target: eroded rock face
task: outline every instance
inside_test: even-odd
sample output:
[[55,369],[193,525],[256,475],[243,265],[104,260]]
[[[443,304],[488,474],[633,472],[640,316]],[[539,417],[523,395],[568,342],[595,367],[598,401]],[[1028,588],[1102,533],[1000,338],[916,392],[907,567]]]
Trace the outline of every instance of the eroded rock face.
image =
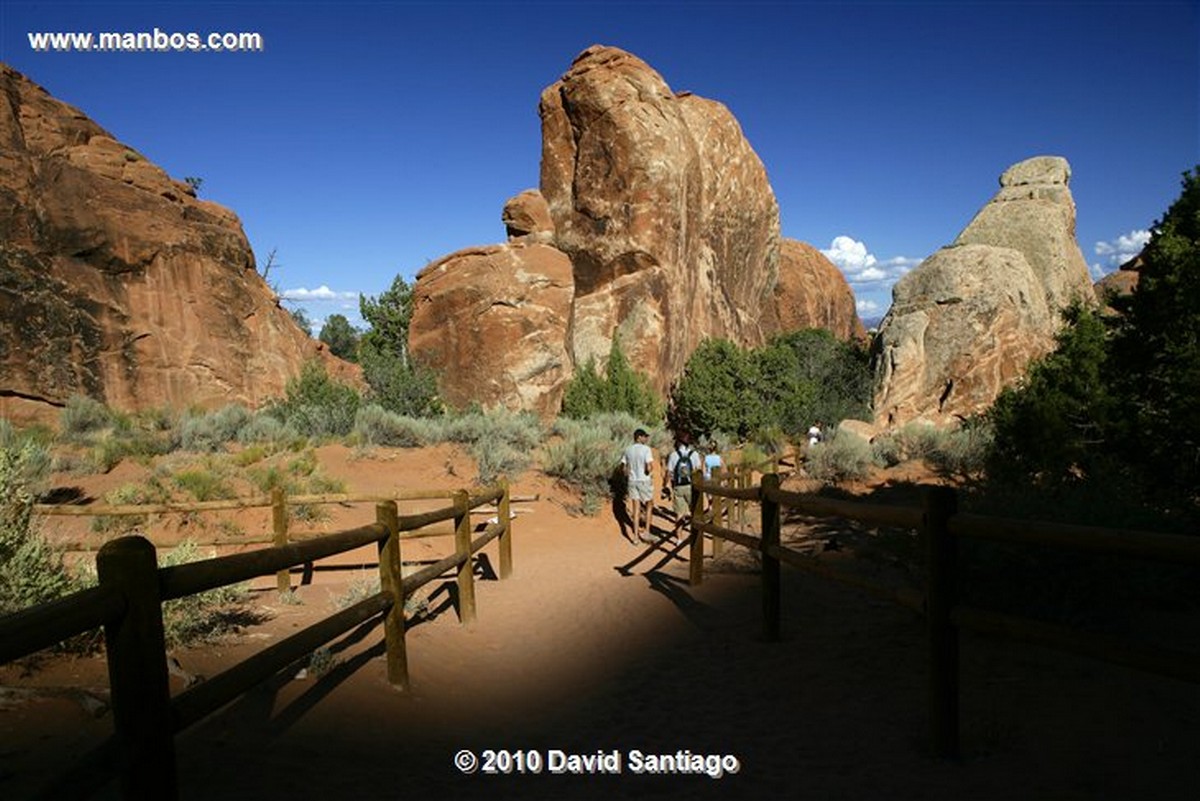
[[1086,262],[1078,246],[1075,232],[1076,208],[1068,187],[1071,171],[1065,158],[1041,155],[1019,163],[1004,172],[1000,179],[1001,189],[983,208],[957,238],[954,244],[977,244],[1014,248],[1024,255],[1044,288],[1046,302],[1053,311],[1065,308],[1074,300],[1093,303],[1094,295]]
[[414,290],[414,306],[408,346],[413,360],[438,372],[441,397],[455,407],[464,407],[474,401],[488,408],[500,406],[514,410],[532,410],[545,417],[557,414],[572,368],[566,345],[573,287],[570,259],[554,248],[543,244],[517,242],[458,251],[429,265],[418,274]]
[[502,222],[505,226],[509,241],[538,241],[550,244],[553,240],[554,226],[546,200],[537,189],[530,189],[522,192],[507,201],[502,211]]
[[893,304],[876,339],[874,359],[876,425],[882,429],[921,419],[941,424],[988,409],[1001,389],[1021,378],[1030,362],[1052,349],[1056,321],[1048,307],[1039,280],[1022,253],[1012,249],[977,245],[961,245],[943,248],[901,279],[893,289]]
[[[126,411],[159,406],[217,406],[236,401],[254,405],[282,393],[287,379],[324,349],[300,330],[256,272],[253,255],[236,216],[223,206],[196,198],[194,191],[116,140],[78,110],[55,99],[14,70],[0,64],[0,393],[0,415],[18,419],[48,419],[71,394],[85,394]],[[345,377],[354,377],[351,366],[326,355],[328,362]]]
[[893,290],[893,303],[874,343],[875,421],[879,427],[898,426],[917,418],[942,425],[987,409],[1003,389],[1024,375],[1031,361],[1051,351],[1061,320],[1061,309],[1074,300],[1094,305],[1095,299],[1085,262],[1075,239],[1075,206],[1067,186],[1071,169],[1064,158],[1044,156],[1026,160],[1009,168],[1001,177],[1001,188],[949,247],[943,248],[898,282]]
[[778,269],[780,244],[778,207],[762,164],[725,105],[692,95],[673,93],[661,76],[638,58],[617,48],[594,46],[577,57],[566,74],[543,92],[539,108],[543,137],[540,185],[555,225],[555,244],[572,260],[576,293],[570,347],[575,364],[606,359],[613,337],[617,335],[635,367],[649,373],[663,393],[705,336],[720,336],[753,346],[777,329],[772,300]]
[[819,250],[806,243],[782,237],[778,278],[774,291],[775,314],[780,331],[784,332],[810,328],[825,328],[841,339],[866,340],[866,331],[858,316],[853,292],[841,271]]

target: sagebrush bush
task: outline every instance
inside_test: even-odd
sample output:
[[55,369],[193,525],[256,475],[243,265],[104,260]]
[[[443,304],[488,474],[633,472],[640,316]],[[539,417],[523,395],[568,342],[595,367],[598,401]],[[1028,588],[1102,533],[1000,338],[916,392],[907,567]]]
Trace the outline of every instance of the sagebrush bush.
[[379,446],[402,447],[417,447],[433,444],[443,439],[438,421],[428,418],[417,418],[398,414],[387,410],[375,403],[359,408],[352,431],[359,439],[362,444]]
[[[217,588],[197,594],[167,601],[163,605],[163,623],[167,648],[172,648],[199,642],[210,642],[237,631],[242,627],[262,620],[264,616],[253,611],[248,605],[249,593],[247,585],[239,584]],[[176,566],[216,556],[214,552],[202,552],[193,542],[185,541],[162,557],[159,562],[160,567]]]
[[181,489],[189,493],[198,501],[206,501],[228,499],[236,497],[236,492],[226,478],[215,471],[207,468],[196,468],[177,474],[174,478],[175,484]]
[[216,411],[187,416],[181,426],[181,446],[190,451],[213,452],[222,450],[225,444],[236,440],[243,429],[249,424],[253,417],[252,413],[242,404],[229,404]]
[[113,422],[113,413],[105,404],[86,396],[72,394],[60,414],[60,422],[63,438],[69,441],[80,441],[90,434],[111,426]]
[[22,483],[35,497],[40,494],[53,467],[54,460],[49,447],[41,438],[28,432],[18,432],[7,419],[0,418],[0,448],[20,453],[19,468],[20,474],[18,478]]
[[292,443],[303,439],[302,435],[293,427],[269,413],[259,413],[244,425],[238,434],[238,441],[244,445],[260,444],[275,449],[283,449],[289,447]]
[[487,439],[493,441],[498,440],[508,443],[514,447],[529,450],[541,443],[545,432],[540,420],[535,415],[525,412],[514,412],[500,408],[484,412],[474,411],[448,418],[442,424],[443,438],[448,441],[468,444]]
[[34,443],[27,441],[19,447],[0,447],[0,614],[7,614],[60,597],[75,589],[78,583],[63,563],[63,555],[50,545],[34,522],[33,513],[34,495],[25,480],[32,471],[29,463],[37,458]]
[[503,475],[512,480],[527,468],[531,460],[531,450],[526,447],[520,447],[507,440],[500,433],[493,433],[476,440],[471,444],[470,450],[477,463],[477,485],[491,485]]
[[905,461],[905,453],[900,439],[892,432],[887,432],[874,438],[871,442],[872,457],[875,462],[885,467],[893,467]]
[[969,422],[957,428],[944,432],[936,446],[926,458],[941,473],[953,476],[968,477],[976,476],[984,471],[994,440],[994,428],[987,420]]
[[561,440],[549,443],[543,448],[540,460],[543,472],[562,480],[582,493],[585,508],[596,508],[597,500],[611,494],[613,481],[620,477],[620,461],[625,442],[614,437],[608,425],[603,422],[575,421],[566,427]]
[[856,435],[835,432],[834,436],[826,442],[820,443],[810,448],[805,466],[809,475],[820,480],[832,483],[863,478],[867,476],[874,464],[871,446],[867,441]]

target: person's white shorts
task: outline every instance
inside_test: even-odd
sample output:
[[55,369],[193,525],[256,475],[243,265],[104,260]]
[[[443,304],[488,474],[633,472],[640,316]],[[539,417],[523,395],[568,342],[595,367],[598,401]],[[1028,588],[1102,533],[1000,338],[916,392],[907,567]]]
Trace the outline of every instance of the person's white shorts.
[[631,480],[628,485],[629,497],[640,502],[648,502],[653,500],[653,489],[652,482],[648,479],[644,480]]

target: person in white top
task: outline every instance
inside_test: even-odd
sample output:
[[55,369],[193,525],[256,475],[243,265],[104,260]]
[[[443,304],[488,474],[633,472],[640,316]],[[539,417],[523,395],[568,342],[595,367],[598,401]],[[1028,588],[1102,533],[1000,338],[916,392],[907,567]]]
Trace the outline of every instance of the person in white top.
[[648,444],[649,435],[645,430],[638,428],[634,434],[634,442],[625,449],[622,458],[628,489],[628,496],[632,503],[631,518],[633,522],[633,541],[636,545],[640,539],[649,540],[651,509],[653,498],[653,472],[654,455]]
[[664,482],[664,488],[672,502],[675,514],[675,523],[671,533],[671,540],[677,541],[680,529],[690,521],[690,511],[692,500],[692,479],[694,471],[702,469],[701,457],[691,446],[687,435],[681,435],[668,460]]
[[821,430],[818,423],[814,423],[808,430],[807,434],[808,438],[808,443],[810,447],[817,444],[821,441]]

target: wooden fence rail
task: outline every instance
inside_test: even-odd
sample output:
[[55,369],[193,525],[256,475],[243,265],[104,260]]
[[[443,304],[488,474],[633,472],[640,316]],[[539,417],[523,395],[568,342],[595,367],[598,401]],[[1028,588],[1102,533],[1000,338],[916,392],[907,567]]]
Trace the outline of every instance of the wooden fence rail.
[[[450,507],[400,516],[394,499],[377,503],[375,523],[307,540],[165,568],[158,567],[155,546],[143,536],[122,537],[104,544],[97,555],[98,586],[0,619],[0,663],[23,657],[75,635],[103,626],[114,722],[114,761],[123,799],[178,798],[173,736],[343,633],[382,617],[388,681],[400,690],[409,688],[405,639],[404,600],[410,595],[455,567],[461,623],[476,619],[472,556],[495,539],[499,540],[499,578],[507,578],[512,572],[512,525],[509,488],[503,480],[498,487],[471,496],[463,489],[452,494]],[[170,698],[162,610],[163,602],[266,575],[372,544],[378,544],[381,591],[290,636],[201,683]],[[446,519],[455,521],[455,552],[406,578],[401,571],[400,535]],[[497,518],[472,540],[470,514],[479,506],[496,503]],[[448,497],[441,491],[435,496],[405,492],[406,497]]]
[[[722,474],[706,481],[698,470],[693,479],[693,508],[689,557],[689,580],[694,586],[703,582],[703,538],[724,539],[762,553],[762,586],[765,638],[778,639],[780,627],[779,567],[781,563],[859,588],[875,596],[900,604],[926,616],[929,657],[929,725],[935,753],[956,757],[959,746],[959,630],[965,629],[1065,650],[1117,664],[1200,683],[1200,654],[1138,645],[1049,623],[961,605],[955,593],[961,569],[957,543],[964,537],[1036,546],[1065,548],[1195,566],[1200,564],[1200,537],[990,517],[958,512],[956,492],[948,487],[925,487],[920,508],[886,506],[826,498],[781,490],[777,474],[765,473],[757,487],[746,488]],[[834,517],[870,524],[916,529],[923,547],[925,582],[924,588],[888,586],[837,570],[781,545],[781,508],[791,508],[815,517]],[[762,509],[758,536],[717,524],[718,498],[758,501]],[[703,513],[705,495],[714,496],[713,513]]]

